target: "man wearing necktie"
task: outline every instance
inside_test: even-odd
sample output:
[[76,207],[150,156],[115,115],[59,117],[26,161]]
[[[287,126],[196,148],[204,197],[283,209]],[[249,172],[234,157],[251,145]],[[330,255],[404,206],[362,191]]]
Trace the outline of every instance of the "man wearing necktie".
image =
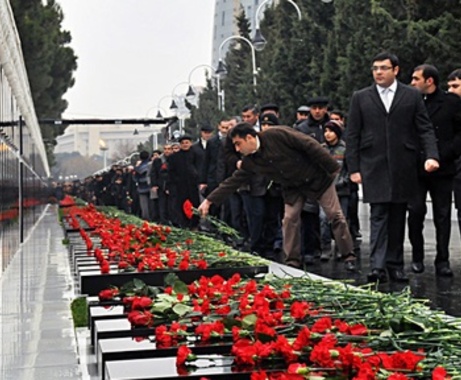
[[395,55],[386,52],[377,55],[372,61],[372,72],[375,84],[353,93],[349,114],[346,156],[352,182],[363,185],[363,201],[370,204],[370,261],[371,273],[367,276],[370,282],[387,280],[386,269],[390,278],[395,281],[406,282],[408,278],[404,271],[403,250],[407,204],[414,194],[414,184],[417,180],[417,165],[420,148],[424,155],[424,170],[431,173],[439,168],[439,158],[434,131],[420,93],[412,87],[403,84],[396,79],[399,71],[399,61]]

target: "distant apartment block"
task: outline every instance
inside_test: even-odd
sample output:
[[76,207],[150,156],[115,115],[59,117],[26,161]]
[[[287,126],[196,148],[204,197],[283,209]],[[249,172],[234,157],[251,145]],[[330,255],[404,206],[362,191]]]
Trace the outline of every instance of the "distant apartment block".
[[[251,24],[252,33],[254,33],[255,18],[255,14],[258,7],[264,0],[216,0],[215,5],[212,53],[212,66],[216,68],[219,60],[219,48],[222,42],[227,38],[233,35],[238,35],[238,30],[236,21],[236,17],[240,14],[241,10],[244,10],[247,17]],[[222,54],[222,58],[224,58],[230,45],[228,43],[223,46]]]

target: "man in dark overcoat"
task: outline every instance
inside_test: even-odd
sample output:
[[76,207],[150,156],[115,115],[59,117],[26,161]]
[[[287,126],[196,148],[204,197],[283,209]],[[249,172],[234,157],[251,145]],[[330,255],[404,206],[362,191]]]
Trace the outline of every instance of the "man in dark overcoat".
[[283,225],[284,250],[286,255],[286,263],[292,266],[299,267],[301,262],[300,214],[307,197],[317,200],[332,223],[333,234],[338,245],[340,251],[346,259],[346,269],[354,270],[355,257],[353,253],[353,245],[347,223],[341,209],[333,181],[339,170],[339,166],[335,159],[314,139],[288,127],[272,127],[262,132],[256,132],[251,124],[245,123],[240,123],[230,130],[229,135],[237,151],[244,155],[240,167],[204,200],[198,210],[205,216],[212,204],[220,204],[243,184],[256,174],[264,176],[269,180],[281,184],[285,206]]
[[189,200],[195,208],[199,205],[199,168],[200,162],[197,152],[192,149],[191,137],[185,134],[179,138],[180,148],[179,152],[174,153],[168,157],[168,181],[167,186],[172,204],[170,210],[172,213],[170,217],[173,224],[179,227],[195,229],[198,225],[198,217],[195,216],[189,220],[183,210],[184,201]]
[[436,251],[435,266],[437,275],[449,277],[453,275],[449,262],[449,247],[451,227],[452,190],[454,177],[456,173],[456,160],[461,153],[461,100],[457,95],[445,92],[439,88],[439,72],[434,66],[427,64],[416,66],[413,73],[411,85],[421,92],[436,135],[440,159],[440,167],[436,172],[428,173],[423,170],[422,163],[419,163],[418,180],[415,184],[417,188],[416,195],[409,201],[409,213],[408,220],[409,236],[412,247],[412,270],[416,273],[421,273],[425,270],[424,261],[424,238],[423,233],[425,216],[427,211],[426,202],[427,192],[431,198],[433,219],[436,232]]
[[[200,175],[200,191],[205,197],[215,189],[219,184],[218,173],[217,175],[218,167],[218,160],[219,154],[223,146],[223,142],[226,137],[230,124],[229,120],[223,118],[218,125],[218,132],[213,137],[208,140],[202,165]],[[213,217],[220,217],[220,208],[216,207],[209,212]]]
[[417,180],[417,165],[420,147],[424,153],[424,171],[431,172],[437,170],[439,158],[434,131],[419,91],[397,81],[396,77],[399,71],[398,57],[389,53],[380,53],[372,60],[372,71],[375,84],[354,93],[351,101],[346,146],[346,157],[352,182],[363,184],[363,201],[370,204],[370,262],[371,272],[368,276],[369,281],[387,281],[386,268],[391,279],[402,282],[409,281],[404,271],[403,249],[407,203],[414,194],[415,184]]

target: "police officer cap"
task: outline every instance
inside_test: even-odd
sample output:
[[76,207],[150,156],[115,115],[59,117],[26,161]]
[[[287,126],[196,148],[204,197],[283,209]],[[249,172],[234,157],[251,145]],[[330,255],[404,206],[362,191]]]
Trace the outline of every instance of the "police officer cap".
[[267,125],[280,125],[279,121],[277,117],[277,116],[272,113],[264,113],[266,114],[262,114],[260,118],[260,124],[262,125],[266,124]]
[[182,142],[184,140],[188,140],[192,141],[192,137],[190,135],[184,134],[186,135],[182,135],[178,138],[178,142]]
[[215,129],[208,123],[204,123],[200,125],[200,130],[203,131],[207,132],[211,132]]
[[310,110],[310,108],[309,107],[305,105],[300,105],[302,106],[298,107],[297,112],[309,112]]
[[260,108],[260,113],[262,114],[266,112],[271,110],[277,113],[279,112],[279,107],[277,104],[273,103],[265,103],[267,104],[263,104]]
[[324,97],[314,97],[310,99],[309,100],[307,104],[310,108],[311,107],[315,105],[320,106],[326,106],[330,103],[329,102],[328,98]]

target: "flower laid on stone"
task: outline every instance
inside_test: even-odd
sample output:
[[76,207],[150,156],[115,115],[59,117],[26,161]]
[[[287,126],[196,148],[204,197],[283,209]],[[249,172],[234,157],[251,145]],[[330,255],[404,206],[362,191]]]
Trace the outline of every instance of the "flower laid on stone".
[[[134,332],[144,330],[154,336],[151,340],[156,350],[168,349],[177,351],[176,363],[178,375],[191,373],[203,367],[226,366],[251,372],[251,380],[282,379],[303,379],[316,380],[327,379],[380,380],[431,379],[435,380],[456,379],[461,377],[461,358],[460,321],[428,308],[424,302],[413,300],[408,289],[399,294],[384,294],[374,291],[371,286],[359,288],[332,281],[311,279],[307,273],[304,277],[278,277],[272,274],[250,279],[241,277],[238,273],[228,277],[212,276],[185,283],[179,279],[180,272],[195,268],[202,271],[212,267],[248,265],[266,263],[263,259],[239,253],[221,242],[188,231],[147,223],[110,209],[101,212],[91,207],[70,207],[68,211],[69,223],[79,230],[89,252],[100,264],[101,272],[110,271],[110,263],[117,263],[119,273],[165,270],[171,273],[164,279],[163,286],[150,286],[135,278],[121,287],[111,286],[99,292],[100,303],[121,303]],[[210,353],[218,342],[222,354],[205,356],[194,352],[197,348],[209,347]],[[92,231],[82,228],[82,222],[91,227]]]
[[[128,317],[133,326],[150,326],[155,329],[155,342],[158,348],[179,346],[177,364],[187,366],[192,372],[196,361],[205,357],[193,354],[192,342],[210,343],[217,340],[229,343],[229,354],[236,366],[253,369],[256,379],[291,379],[294,374],[303,379],[321,378],[342,379],[387,379],[400,380],[413,378],[424,379],[446,379],[459,374],[461,359],[455,355],[461,350],[461,342],[457,339],[459,322],[447,320],[443,315],[429,310],[423,303],[412,300],[407,293],[388,295],[365,289],[354,289],[332,283],[326,283],[305,278],[278,278],[270,274],[261,279],[242,279],[238,274],[227,280],[218,276],[203,278],[188,285],[171,276],[167,287],[153,297],[151,304],[148,300],[138,301],[146,307],[132,307]],[[116,298],[119,293],[113,289],[108,289]],[[286,371],[280,371],[281,365]]]
[[[67,219],[72,227],[78,229],[87,247],[89,254],[93,254],[100,266],[102,274],[111,273],[110,264],[116,262],[119,272],[137,272],[175,269],[180,270],[243,266],[267,265],[268,261],[248,254],[236,251],[223,243],[206,236],[176,228],[148,223],[136,218],[131,218],[124,221],[119,217],[113,217],[111,208],[104,213],[99,211],[93,206],[75,207],[68,211]],[[94,230],[86,231],[80,227],[82,221]]]

